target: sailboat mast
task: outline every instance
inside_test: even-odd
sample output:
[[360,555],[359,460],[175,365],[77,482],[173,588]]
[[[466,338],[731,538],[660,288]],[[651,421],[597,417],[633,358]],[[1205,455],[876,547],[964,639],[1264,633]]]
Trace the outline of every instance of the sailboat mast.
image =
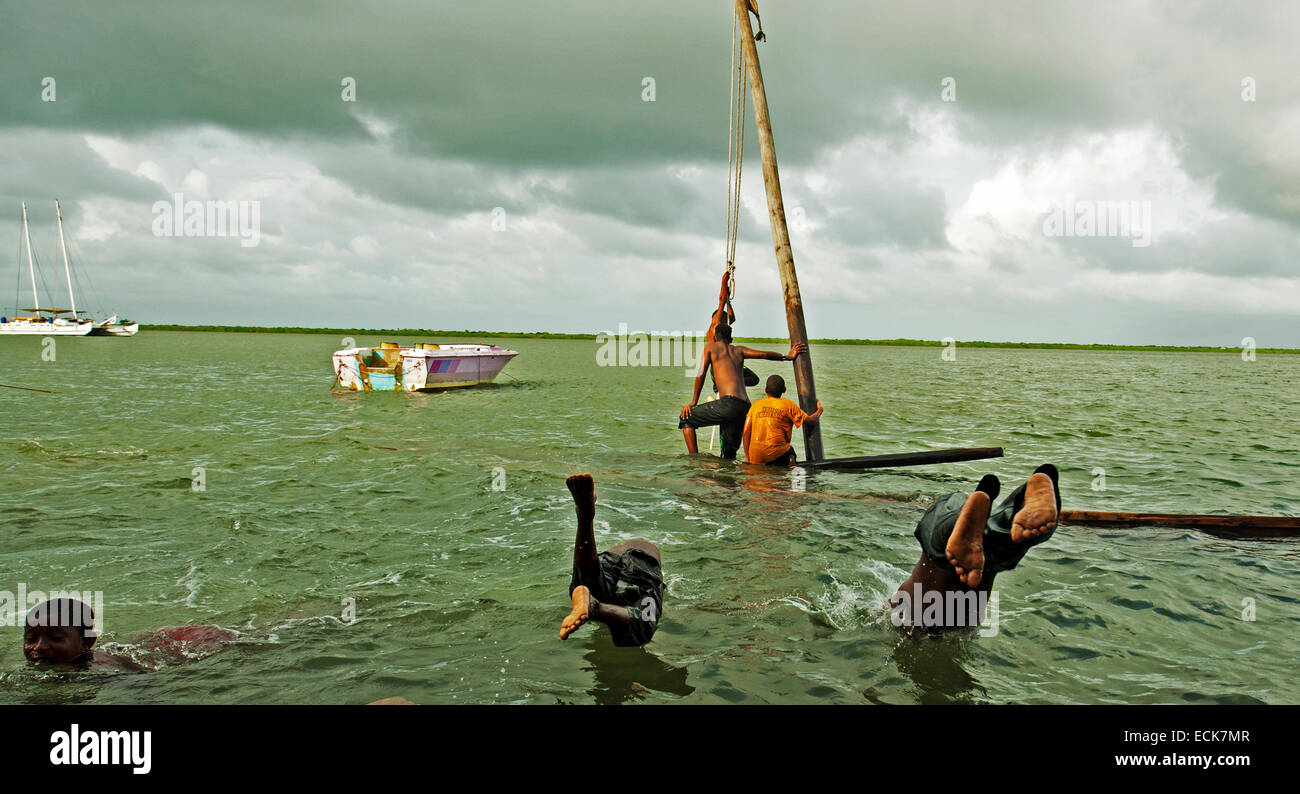
[[78,321],[70,276],[70,272],[66,242],[64,235],[61,213],[61,207],[59,202],[56,198],[56,213],[60,244],[62,248],[63,258],[65,269],[65,276],[67,283],[70,304],[72,312],[72,319],[74,323]]
[[29,264],[29,274],[31,281],[33,296],[33,311],[40,313],[39,300],[37,294],[32,253],[25,202],[22,202],[22,209],[23,231],[27,249],[27,256]]
[[[744,46],[744,53],[760,147],[763,172],[775,251],[782,284],[791,344],[808,344],[803,309],[784,210],[766,95],[749,14],[751,3],[757,15],[755,0],[735,0],[736,12]],[[805,412],[812,413],[817,407],[810,353],[795,358],[793,369],[800,405]],[[802,425],[807,459],[814,461],[824,459],[819,422]]]

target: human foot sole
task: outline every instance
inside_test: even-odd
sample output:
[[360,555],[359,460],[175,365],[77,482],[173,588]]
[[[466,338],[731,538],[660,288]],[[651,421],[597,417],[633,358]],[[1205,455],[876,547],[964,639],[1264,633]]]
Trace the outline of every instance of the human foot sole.
[[1057,513],[1055,488],[1049,475],[1040,472],[1031,476],[1027,482],[1022,508],[1014,515],[1011,533],[1012,540],[1016,542],[1024,542],[1046,536],[1055,529],[1058,517]]
[[591,605],[592,600],[588,587],[580,585],[574,589],[571,595],[572,599],[572,612],[563,620],[559,635],[562,640],[567,638],[590,619]]
[[945,549],[946,556],[962,583],[970,587],[977,587],[981,581],[985,559],[983,549],[983,536],[991,507],[991,500],[988,494],[982,491],[975,491],[967,499],[958,517]]

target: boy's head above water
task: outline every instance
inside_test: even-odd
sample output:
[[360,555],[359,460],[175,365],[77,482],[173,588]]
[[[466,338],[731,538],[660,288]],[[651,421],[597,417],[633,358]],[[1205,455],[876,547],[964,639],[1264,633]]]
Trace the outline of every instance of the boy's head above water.
[[24,630],[24,655],[30,663],[59,664],[74,664],[90,661],[97,636],[94,626],[94,611],[82,601],[69,598],[46,600],[27,613]]

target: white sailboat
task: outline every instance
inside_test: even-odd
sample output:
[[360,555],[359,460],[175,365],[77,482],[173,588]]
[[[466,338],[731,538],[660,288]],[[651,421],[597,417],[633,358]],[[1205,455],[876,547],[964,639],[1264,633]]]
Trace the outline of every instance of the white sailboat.
[[[139,329],[139,324],[129,320],[119,321],[118,315],[113,315],[104,320],[92,322],[92,327],[88,335],[97,336],[122,336],[127,337],[135,335]],[[69,292],[69,299],[72,304],[74,317],[78,317],[73,299],[67,246],[64,234],[60,203],[56,199],[56,212],[59,240],[64,262]]]
[[[75,309],[75,301],[72,309],[50,308],[41,309],[36,283],[34,261],[31,246],[26,207],[23,201],[22,206],[22,228],[32,294],[33,308],[19,310],[29,312],[34,316],[23,316],[12,318],[0,317],[0,335],[37,335],[48,336],[55,335],[82,336],[90,334],[94,326],[93,321],[80,319]],[[72,298],[70,274],[64,249],[65,263],[70,302]],[[21,249],[18,263],[21,269]],[[68,319],[61,315],[72,315]]]

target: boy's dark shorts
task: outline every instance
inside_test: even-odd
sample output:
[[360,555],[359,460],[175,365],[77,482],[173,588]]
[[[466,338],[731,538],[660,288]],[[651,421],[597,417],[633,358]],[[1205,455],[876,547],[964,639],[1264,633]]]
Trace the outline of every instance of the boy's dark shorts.
[[626,607],[631,618],[629,627],[609,626],[616,646],[637,646],[647,644],[653,636],[662,613],[664,590],[661,567],[658,561],[641,550],[632,548],[621,554],[603,552],[599,554],[599,575],[597,581],[583,581],[581,571],[575,566],[569,590],[570,594],[579,584],[588,587],[596,599],[607,604]]
[[679,421],[679,428],[691,427],[696,428],[719,426],[722,445],[722,455],[724,459],[734,460],[742,442],[744,423],[750,407],[749,401],[733,396],[722,396],[715,400],[700,403],[692,407],[689,418]]

